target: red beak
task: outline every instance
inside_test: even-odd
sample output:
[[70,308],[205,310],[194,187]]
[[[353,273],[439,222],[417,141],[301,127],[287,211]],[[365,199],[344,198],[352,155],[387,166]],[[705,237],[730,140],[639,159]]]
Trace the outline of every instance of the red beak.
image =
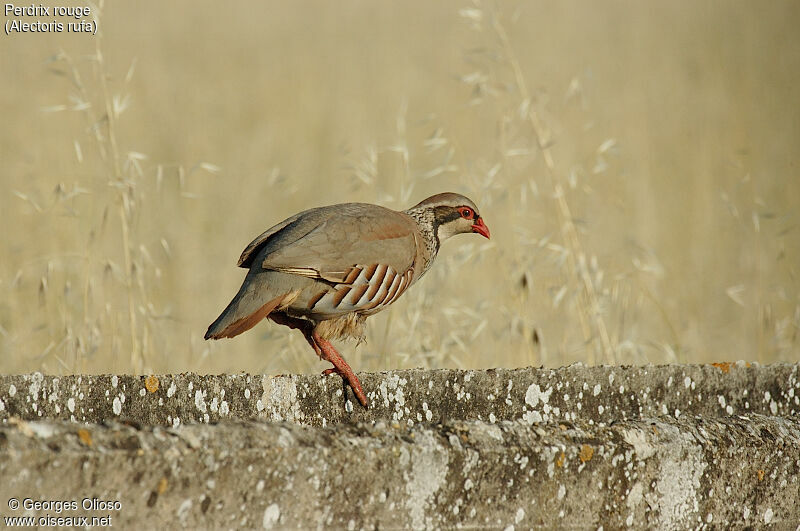
[[483,219],[479,217],[472,226],[472,231],[480,234],[490,240],[490,232],[488,227],[484,224]]

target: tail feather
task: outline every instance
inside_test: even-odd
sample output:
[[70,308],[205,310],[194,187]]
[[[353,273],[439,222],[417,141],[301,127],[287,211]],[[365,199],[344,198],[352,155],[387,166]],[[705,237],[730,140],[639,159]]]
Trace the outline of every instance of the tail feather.
[[262,304],[263,298],[258,296],[258,289],[245,281],[241,289],[230,303],[220,315],[209,327],[203,338],[207,339],[213,339],[230,338],[240,334],[250,329],[276,309],[291,303],[293,292],[282,293]]
[[219,330],[224,325],[223,318],[227,316],[224,312],[215,322],[210,325],[204,337],[206,340],[211,339],[232,338],[252,328],[259,322],[277,308],[283,300],[284,296],[280,296],[271,300],[251,314],[236,320]]

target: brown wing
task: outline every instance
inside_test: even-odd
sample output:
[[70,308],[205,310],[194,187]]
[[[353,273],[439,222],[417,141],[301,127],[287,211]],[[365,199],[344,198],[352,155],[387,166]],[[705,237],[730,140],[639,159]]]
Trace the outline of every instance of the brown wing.
[[[352,203],[316,209],[291,222],[273,237],[276,241],[267,243],[261,264],[263,268],[291,273],[338,283],[353,282],[358,274],[354,268],[358,265],[384,264],[402,275],[411,268],[417,252],[416,225],[407,215],[374,205]],[[288,228],[292,234],[280,236]]]
[[277,248],[290,244],[314,229],[321,222],[319,211],[324,210],[325,207],[307,210],[297,214],[268,229],[252,241],[243,251],[237,263],[238,267],[249,268],[260,251],[266,247]]

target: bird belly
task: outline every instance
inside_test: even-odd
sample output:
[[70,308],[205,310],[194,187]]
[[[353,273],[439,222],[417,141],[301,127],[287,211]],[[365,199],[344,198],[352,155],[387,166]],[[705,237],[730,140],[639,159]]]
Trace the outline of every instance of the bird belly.
[[366,340],[365,331],[365,324],[366,316],[355,313],[351,313],[332,319],[320,321],[315,327],[315,331],[323,338],[327,340],[346,339],[355,339],[360,343]]

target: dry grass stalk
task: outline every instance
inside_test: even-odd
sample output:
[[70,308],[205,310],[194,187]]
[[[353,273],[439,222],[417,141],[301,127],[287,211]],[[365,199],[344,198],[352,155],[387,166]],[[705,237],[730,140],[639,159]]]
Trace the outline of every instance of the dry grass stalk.
[[508,35],[498,16],[494,13],[492,19],[492,26],[500,39],[507,58],[513,69],[517,88],[522,98],[524,113],[529,119],[537,137],[537,144],[543,156],[554,197],[557,203],[560,223],[564,237],[571,251],[568,255],[570,270],[582,283],[589,309],[582,305],[580,314],[582,327],[588,344],[591,339],[587,321],[593,322],[600,339],[601,349],[607,363],[612,364],[616,362],[615,349],[612,343],[605,323],[594,283],[590,276],[586,263],[586,259],[561,182],[556,170],[551,149],[550,132],[539,116],[527,87],[523,73],[509,40]]

